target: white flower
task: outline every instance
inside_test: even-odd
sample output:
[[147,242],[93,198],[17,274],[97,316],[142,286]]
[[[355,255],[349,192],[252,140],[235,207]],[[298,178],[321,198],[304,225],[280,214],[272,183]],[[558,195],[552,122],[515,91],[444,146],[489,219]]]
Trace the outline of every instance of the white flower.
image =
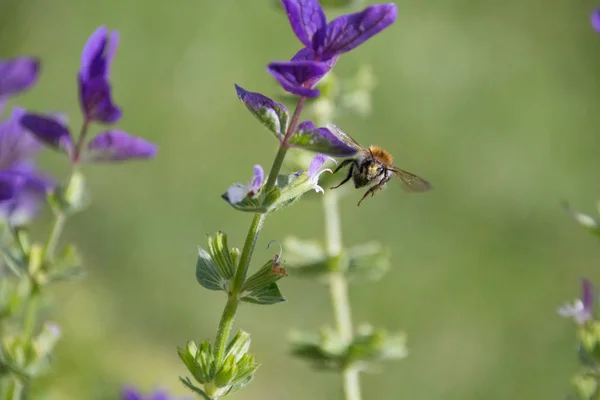
[[558,314],[567,318],[572,318],[578,325],[582,325],[587,321],[593,318],[594,288],[591,282],[584,278],[581,279],[582,289],[581,298],[575,300],[573,304],[566,303],[564,306],[558,309]]
[[591,318],[590,312],[585,308],[584,304],[581,300],[577,299],[572,305],[567,303],[562,307],[558,309],[558,314],[563,317],[569,318],[573,318],[577,324],[581,325]]
[[240,183],[237,183],[228,188],[227,193],[227,198],[231,204],[236,204],[241,202],[247,197],[251,198],[257,195],[261,187],[264,180],[264,172],[263,168],[259,165],[254,165],[254,176],[248,184],[244,185]]

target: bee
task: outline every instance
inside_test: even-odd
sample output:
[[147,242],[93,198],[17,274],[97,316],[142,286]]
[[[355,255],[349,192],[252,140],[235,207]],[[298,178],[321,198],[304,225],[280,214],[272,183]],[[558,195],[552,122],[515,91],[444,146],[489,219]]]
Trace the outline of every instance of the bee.
[[350,165],[346,178],[339,184],[330,189],[335,189],[352,179],[354,183],[355,188],[361,188],[373,184],[366,192],[357,204],[359,206],[370,193],[372,197],[379,190],[383,189],[387,183],[393,176],[397,176],[401,181],[404,189],[408,192],[425,192],[432,188],[431,184],[417,175],[401,169],[393,164],[392,157],[390,153],[376,146],[371,145],[367,149],[359,144],[353,139],[334,125],[328,125],[327,127],[336,137],[347,145],[354,148],[358,151],[358,156],[354,158],[343,160],[332,173],[337,173],[340,169]]

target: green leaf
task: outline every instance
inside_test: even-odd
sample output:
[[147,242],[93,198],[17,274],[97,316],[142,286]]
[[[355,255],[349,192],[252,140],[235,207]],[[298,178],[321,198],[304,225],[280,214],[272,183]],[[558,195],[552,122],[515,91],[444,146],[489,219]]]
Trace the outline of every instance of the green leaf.
[[233,355],[231,355],[226,357],[220,369],[217,373],[214,380],[215,385],[219,388],[223,388],[228,386],[234,378],[237,372],[237,368],[235,364],[235,359]]
[[381,279],[387,272],[390,268],[390,253],[389,249],[376,242],[372,242],[366,244],[355,246],[346,251],[346,256],[348,260],[346,267],[348,278],[353,282],[375,281]]
[[18,277],[22,277],[27,270],[27,261],[23,255],[15,249],[9,247],[4,244],[0,243],[0,263],[2,259],[5,261],[5,265]]
[[356,334],[348,348],[344,363],[347,365],[360,363],[363,371],[373,363],[388,360],[396,360],[405,358],[407,354],[406,343],[406,335],[402,333],[392,334],[383,329],[375,330],[371,326],[366,325],[357,330]]
[[267,212],[267,209],[263,206],[263,202],[260,195],[252,198],[246,197],[240,202],[236,203],[231,202],[228,197],[227,192],[221,195],[222,199],[223,199],[235,209],[241,211],[255,213],[260,213],[262,214]]
[[0,320],[7,318],[17,313],[28,297],[31,284],[28,278],[25,277],[18,280],[3,278],[0,279]]
[[82,277],[86,270],[83,268],[81,255],[75,246],[68,244],[58,258],[49,266],[48,279],[50,282],[69,281]]
[[233,277],[236,266],[233,261],[227,242],[227,235],[220,231],[216,235],[214,239],[210,236],[207,237],[208,249],[214,263],[220,274],[220,276],[227,280],[231,279]]
[[595,398],[598,390],[598,385],[597,378],[593,376],[590,376],[583,374],[575,376],[572,380],[572,384],[575,388],[579,397],[582,399],[590,399],[590,400]]
[[296,173],[278,175],[276,184],[271,193],[268,193],[265,197],[264,206],[269,213],[282,209],[292,204],[309,191],[314,189],[314,184],[310,183],[308,174],[305,172],[294,172]]
[[323,329],[318,334],[296,333],[291,337],[292,351],[294,355],[310,362],[313,367],[320,369],[339,371],[348,366],[353,365],[358,366],[362,371],[371,368],[376,362],[403,358],[407,355],[406,346],[406,338],[404,334],[390,334],[383,330],[374,330],[369,326],[363,326],[358,329],[350,345],[340,338],[337,332],[329,328]]
[[282,278],[287,275],[284,269],[278,268],[273,268],[278,266],[276,266],[274,260],[269,260],[257,272],[247,279],[242,288],[242,292],[252,292],[260,289],[280,280]]
[[196,380],[198,382],[202,384],[209,382],[213,379],[213,366],[214,360],[210,343],[207,340],[201,343],[200,348],[192,341],[188,341],[185,348],[178,347],[177,351],[180,358],[188,370]]
[[299,332],[293,332],[290,336],[290,340],[292,347],[292,354],[297,357],[308,361],[312,367],[321,370],[341,371],[344,358],[346,352],[347,346],[337,333],[333,330],[329,328],[324,328],[318,334]]
[[194,386],[191,381],[188,377],[184,377],[186,378],[180,376],[179,379],[186,387],[195,393],[199,395],[205,400],[213,400],[213,398],[212,398],[206,394],[203,390],[198,387]]
[[226,350],[226,357],[233,356],[236,363],[241,359],[243,355],[247,353],[251,345],[251,341],[250,334],[242,330],[240,330],[232,340],[228,343]]
[[210,254],[203,249],[199,247],[199,255],[196,267],[196,277],[198,282],[207,289],[212,290],[218,290],[227,291],[227,280],[220,276],[218,270],[213,262]]
[[269,285],[255,290],[249,293],[243,295],[240,300],[248,303],[265,305],[269,305],[279,303],[285,301],[276,283],[273,283]]

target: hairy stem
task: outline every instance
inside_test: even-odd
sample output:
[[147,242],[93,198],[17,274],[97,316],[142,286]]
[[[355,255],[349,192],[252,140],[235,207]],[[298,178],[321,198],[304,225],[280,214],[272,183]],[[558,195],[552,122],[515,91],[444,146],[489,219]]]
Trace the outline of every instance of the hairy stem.
[[218,362],[217,368],[220,368],[222,362],[224,357],[225,349],[228,336],[231,331],[237,309],[239,302],[237,298],[230,295],[227,302],[220,321],[215,342],[214,353],[215,358]]
[[[341,229],[337,193],[330,190],[325,193],[323,199],[324,212],[325,216],[326,248],[329,255],[332,261],[328,278],[330,293],[337,330],[340,337],[348,344],[352,341],[353,335],[350,303],[348,293],[348,283],[344,272],[339,270],[342,248]],[[351,365],[347,365],[342,371],[344,392],[346,400],[360,400],[361,396],[360,392],[359,371]]]
[[[228,338],[231,332],[236,312],[238,307],[240,294],[247,275],[254,248],[267,215],[263,214],[255,214],[251,223],[234,277],[230,287],[229,296],[218,327],[214,348],[214,354],[218,365],[222,364]],[[285,135],[273,163],[265,185],[262,189],[263,193],[268,193],[275,185],[277,177],[280,172],[288,149],[287,142],[295,130],[299,120],[306,98],[302,97],[299,100]]]

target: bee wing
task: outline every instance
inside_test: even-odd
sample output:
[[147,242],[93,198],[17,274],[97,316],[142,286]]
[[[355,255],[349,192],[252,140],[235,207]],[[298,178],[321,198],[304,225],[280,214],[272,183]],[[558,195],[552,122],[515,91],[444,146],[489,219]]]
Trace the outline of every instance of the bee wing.
[[427,181],[420,177],[414,174],[396,167],[391,171],[401,179],[403,186],[404,190],[408,192],[424,192],[432,189],[432,185]]
[[347,145],[354,148],[358,151],[365,151],[365,149],[352,138],[335,125],[331,124],[327,124],[326,127],[335,136],[341,141]]

